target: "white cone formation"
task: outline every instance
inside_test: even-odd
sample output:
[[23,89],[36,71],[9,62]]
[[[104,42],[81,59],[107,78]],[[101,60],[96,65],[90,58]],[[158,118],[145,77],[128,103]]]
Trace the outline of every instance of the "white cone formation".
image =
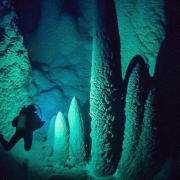
[[63,114],[60,111],[57,115],[55,123],[54,138],[54,154],[53,154],[55,158],[57,158],[60,164],[64,164],[66,161],[69,155],[69,133],[67,124]]
[[77,99],[74,96],[71,102],[70,107],[68,114],[68,118],[70,131],[70,135],[69,144],[70,142],[69,151],[69,157],[75,159],[77,163],[83,162],[85,160],[86,154],[85,149],[84,132],[84,126],[80,111],[80,109],[78,105]]

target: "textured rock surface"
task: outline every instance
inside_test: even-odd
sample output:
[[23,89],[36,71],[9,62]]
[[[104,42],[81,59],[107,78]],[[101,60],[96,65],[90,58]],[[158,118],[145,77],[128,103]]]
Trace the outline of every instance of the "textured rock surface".
[[[122,89],[120,57],[120,45],[116,15],[114,4],[114,1],[103,1],[99,0],[101,1],[97,1],[97,14],[95,14],[96,20],[95,18],[93,37],[93,53],[92,58],[91,81],[90,104],[90,115],[92,119],[91,124],[91,130],[92,146],[91,155],[92,157],[91,162],[92,172],[95,176],[104,177],[112,175],[115,171],[120,157],[121,147],[119,142],[121,139],[121,132],[123,125],[119,127],[119,124],[122,120],[121,108],[121,104]],[[116,130],[117,127],[118,133]]]
[[148,79],[147,80],[148,74],[147,69],[144,65],[143,60],[140,56],[136,56],[132,61],[131,63],[135,63],[135,65],[129,78],[127,89],[126,101],[125,106],[125,117],[126,115],[125,128],[123,145],[123,149],[120,162],[119,165],[118,172],[119,170],[119,178],[130,180],[131,179],[139,179],[141,176],[141,165],[139,161],[142,159],[136,154],[139,143],[139,139],[142,131],[143,116],[144,110],[145,100],[147,88],[145,83]]
[[76,163],[80,163],[84,162],[85,158],[86,158],[85,143],[84,125],[84,124],[80,110],[76,97],[73,97],[68,113],[68,117],[70,133],[69,144],[70,144],[69,149],[69,158],[73,160],[74,159]]
[[[29,27],[24,31],[32,62],[34,81],[31,85],[31,71],[28,63],[27,52],[22,45],[23,39],[19,34],[16,26],[12,21],[11,16],[4,16],[0,5],[0,24],[2,28],[0,30],[0,58],[4,56],[3,61],[0,61],[0,103],[0,112],[2,121],[0,128],[3,128],[3,134],[11,134],[10,123],[6,117],[12,118],[19,113],[16,108],[20,109],[23,105],[28,103],[29,96],[33,96],[34,92],[37,90],[36,96],[33,100],[41,107],[44,120],[50,119],[58,111],[67,112],[71,98],[75,95],[79,98],[82,104],[88,99],[90,86],[89,84],[90,74],[92,43],[91,44],[94,11],[93,10],[93,0],[83,0],[78,2],[80,5],[80,11],[78,15],[73,15],[74,12],[68,11],[66,6],[70,5],[70,9],[75,0],[38,0],[30,1],[18,0],[22,3],[26,2],[32,4],[29,8],[30,11],[39,11],[38,7],[32,8],[36,2],[41,2],[42,8],[41,19],[38,28],[34,18],[31,21],[31,12],[28,12],[28,21],[21,26],[27,25]],[[114,138],[115,132],[119,126],[115,123],[116,117],[122,117],[121,114],[116,114],[113,110],[120,110],[116,97],[120,98],[121,94],[117,86],[120,76],[115,70],[119,69],[119,64],[110,63],[107,59],[120,59],[119,38],[116,33],[114,42],[109,35],[108,37],[107,29],[111,27],[108,23],[112,20],[112,11],[106,22],[98,29],[105,30],[105,33],[101,31],[94,36],[97,43],[93,43],[93,58],[99,53],[97,62],[93,61],[92,76],[93,87],[91,94],[91,103],[92,129],[91,136],[93,140],[92,157],[91,170],[95,175],[102,176],[107,176],[113,174],[118,158],[112,155],[122,151],[119,147],[113,153],[114,143],[117,148],[119,139]],[[150,66],[150,72],[152,76],[156,55],[164,34],[163,0],[158,1],[154,0],[133,0],[121,1],[115,0],[118,17],[119,27],[121,39],[122,71],[124,76],[130,60],[137,54],[141,54]],[[24,159],[20,170],[25,169],[25,173],[28,177],[23,179],[95,179],[86,175],[86,172],[78,169],[75,163],[70,167],[67,163],[65,167],[59,166],[45,157],[53,155],[49,144],[47,148],[41,131],[38,138],[33,138],[33,144],[32,151],[25,154],[21,146],[17,146],[12,150],[16,151],[16,159]],[[160,94],[172,94],[167,99],[162,97],[168,111],[170,106],[165,103],[173,98],[173,102],[169,102],[171,106],[171,111],[176,107],[178,118],[174,117],[178,122],[179,116],[179,109],[178,92],[178,75],[177,65],[179,54],[176,62],[171,58],[167,57],[167,63],[169,68],[169,58],[174,64],[167,73],[165,68],[166,77],[162,83],[167,82],[160,88],[175,86],[173,96],[170,88],[166,89],[168,91]],[[137,87],[135,83],[134,87],[129,87],[127,96],[135,98],[132,102],[134,109],[128,105],[127,112],[134,117],[128,116],[130,127],[130,132],[136,131],[138,135],[133,136],[128,139],[130,144],[130,151],[138,136],[141,128],[133,128],[131,124],[136,123],[135,118],[139,113],[133,111],[137,109],[142,112],[141,106],[142,102],[139,98],[134,96],[141,87]],[[146,148],[141,149],[140,146],[136,152],[131,151],[129,156],[130,161],[125,163],[125,167],[124,179],[135,179],[140,169],[138,164],[137,155],[133,160],[134,154],[143,154],[142,161],[148,166],[147,159],[151,156]],[[151,123],[151,119],[153,115],[151,107],[151,99],[146,102],[145,111],[144,123],[142,127],[141,141],[139,145],[146,144],[149,148],[153,148],[150,134],[151,130],[147,128]],[[171,144],[179,140],[178,126],[168,140],[176,138]],[[179,42],[175,34],[171,47],[173,46],[173,50],[171,55],[177,55],[173,52],[178,52],[178,46],[174,48],[174,45]],[[51,137],[52,143],[54,139],[54,124],[55,118],[52,119],[50,128],[53,133]],[[173,11],[179,11],[176,3],[168,7]],[[19,11],[26,12],[28,5],[23,10],[23,5],[18,7]],[[111,51],[112,46],[117,48],[117,54]],[[178,28],[177,15],[173,22]],[[72,113],[74,118],[79,113]],[[103,2],[113,2],[110,0],[103,0]],[[150,170],[143,169],[144,174]],[[136,78],[131,84],[138,82]],[[34,173],[30,173],[33,168],[35,169]],[[170,48],[166,45],[165,51]],[[137,117],[137,119],[143,122],[141,118]],[[82,129],[79,124],[77,129]],[[170,165],[174,160],[169,160]],[[111,72],[111,64],[114,68]],[[107,179],[114,179],[111,176]],[[113,42],[111,47],[109,42]],[[98,61],[100,58],[104,62]],[[21,140],[19,145],[23,145]],[[136,139],[133,143],[133,137]],[[172,148],[178,147],[178,144]],[[79,137],[83,137],[82,133]],[[115,33],[108,33],[111,35]]]
[[157,142],[157,124],[156,119],[155,100],[155,89],[151,89],[149,93],[146,101],[144,115],[141,135],[139,139],[139,145],[138,147],[137,158],[140,154],[139,161],[142,165],[141,175],[142,177],[143,178],[151,180],[154,175],[155,175],[154,172],[157,173],[153,165],[155,164],[155,159],[153,159],[157,149],[156,150]]
[[[48,108],[46,108],[41,104],[42,111],[45,112],[44,118],[51,119],[53,113],[57,114],[59,110],[62,112],[67,112],[71,99],[75,96],[79,99],[81,103],[85,103],[89,97],[90,81],[91,55],[91,38],[86,34],[82,34],[84,33],[83,26],[80,27],[74,17],[70,14],[63,9],[60,9],[68,2],[61,2],[57,0],[50,1],[46,0],[42,1],[41,18],[38,27],[36,31],[30,34],[26,34],[25,36],[31,57],[34,77],[34,83],[37,89],[37,98],[35,98],[35,103],[39,104],[42,99],[46,98],[46,95],[48,95]],[[59,90],[61,95],[59,98],[60,102],[55,103],[52,91],[55,88],[57,92]],[[52,108],[48,110],[49,106],[54,107],[54,109]],[[55,108],[56,105],[59,108]]]
[[54,128],[55,128],[54,133],[54,148],[53,155],[56,160],[61,164],[65,164],[66,160],[68,159],[69,153],[69,131],[66,120],[64,116],[60,111],[57,115]]
[[45,90],[53,88],[55,85],[54,83],[50,82],[48,78],[40,71],[36,70],[34,70],[33,73],[33,77],[34,81],[33,81],[36,86],[36,87],[38,91],[37,93],[42,91],[46,91]]
[[122,74],[124,79],[125,73],[131,59],[136,55],[141,55],[145,60],[145,61],[150,67],[149,71],[151,76],[154,74],[154,69],[159,48],[161,43],[164,38],[164,29],[165,25],[164,10],[163,8],[164,4],[164,0],[147,0],[143,1],[139,0],[131,0],[123,1],[115,0],[117,13],[118,17],[119,29],[121,41],[121,45],[122,67]]
[[[41,76],[36,79],[36,84],[41,85],[44,78],[47,83],[43,84],[49,85],[45,88],[37,86],[38,94],[42,92],[42,90],[51,91],[49,84],[50,85],[57,86],[63,91],[62,102],[67,101],[66,111],[73,96],[76,96],[83,105],[89,97],[90,85],[90,74],[92,54],[92,31],[94,15],[94,1],[84,0],[78,3],[80,12],[76,15],[79,17],[72,17],[73,13],[66,9],[62,9],[70,2],[54,0],[52,1],[44,0],[42,2],[41,17],[38,28],[32,33],[25,36],[31,57],[32,61],[40,63],[34,74],[35,74],[34,79],[38,76],[35,75],[41,74]],[[150,67],[150,74],[153,75],[156,58],[160,44],[164,36],[164,27],[163,0],[159,1],[153,0],[142,2],[138,0],[134,1],[130,0],[122,2],[115,0],[119,28],[119,32],[121,39],[122,74],[123,78],[124,78],[126,70],[131,59],[138,54],[142,55],[146,62]],[[64,109],[55,109],[55,114],[59,111],[64,112]],[[46,66],[46,70],[40,70],[39,66],[41,69],[44,63]],[[50,114],[45,117],[48,119],[53,118]],[[72,3],[69,8],[73,7],[73,1]]]
[[0,103],[1,101],[0,108],[0,117],[1,121],[0,128],[0,133],[6,136],[11,136],[14,131],[11,126],[12,121],[18,114],[22,107],[26,104],[26,105],[30,103],[30,99],[34,94],[33,90],[30,84],[32,80],[32,75],[30,63],[28,57],[28,53],[23,43],[23,37],[19,34],[18,29],[15,23],[16,15],[12,10],[1,18],[0,27],[1,31],[0,50]]

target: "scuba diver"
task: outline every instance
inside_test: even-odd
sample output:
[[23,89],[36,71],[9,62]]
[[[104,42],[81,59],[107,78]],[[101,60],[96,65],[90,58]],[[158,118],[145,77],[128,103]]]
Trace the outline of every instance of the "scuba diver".
[[0,134],[0,141],[5,150],[9,151],[10,150],[11,150],[18,141],[22,138],[24,138],[24,147],[26,151],[29,151],[31,149],[32,143],[33,131],[34,131],[40,128],[44,125],[45,121],[42,122],[39,116],[37,115],[35,106],[34,105],[30,105],[26,107],[24,106],[17,117],[13,120],[12,125],[14,127],[16,127],[16,131],[12,138],[11,138],[9,142],[8,142],[4,139],[2,134]]

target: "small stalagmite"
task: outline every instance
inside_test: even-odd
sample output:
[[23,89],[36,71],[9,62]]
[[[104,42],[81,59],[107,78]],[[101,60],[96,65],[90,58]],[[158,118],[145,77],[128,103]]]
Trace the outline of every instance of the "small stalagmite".
[[67,160],[69,155],[69,132],[65,117],[64,116],[60,111],[57,115],[55,123],[54,138],[54,151],[53,156],[58,160],[60,164],[64,164]]
[[84,161],[86,156],[85,145],[85,144],[84,125],[80,110],[76,97],[73,97],[72,101],[71,102],[68,114],[68,118],[70,131],[70,135],[69,144],[70,142],[69,151],[69,157],[74,159],[76,163],[80,163]]

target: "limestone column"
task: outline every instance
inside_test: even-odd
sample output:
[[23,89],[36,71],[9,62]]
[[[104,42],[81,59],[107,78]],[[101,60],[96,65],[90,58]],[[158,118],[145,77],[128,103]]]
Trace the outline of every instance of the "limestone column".
[[120,56],[120,40],[118,30],[117,19],[114,1],[112,0],[97,0],[95,6],[94,21],[93,38],[92,66],[91,73],[91,79],[90,102],[90,114],[92,119],[91,126],[92,149],[91,154],[91,172],[94,176],[103,177],[109,176],[113,174],[117,167],[120,156],[121,150],[121,146],[123,129],[124,125],[119,126],[122,121],[122,106],[121,102],[122,90],[121,67]]

